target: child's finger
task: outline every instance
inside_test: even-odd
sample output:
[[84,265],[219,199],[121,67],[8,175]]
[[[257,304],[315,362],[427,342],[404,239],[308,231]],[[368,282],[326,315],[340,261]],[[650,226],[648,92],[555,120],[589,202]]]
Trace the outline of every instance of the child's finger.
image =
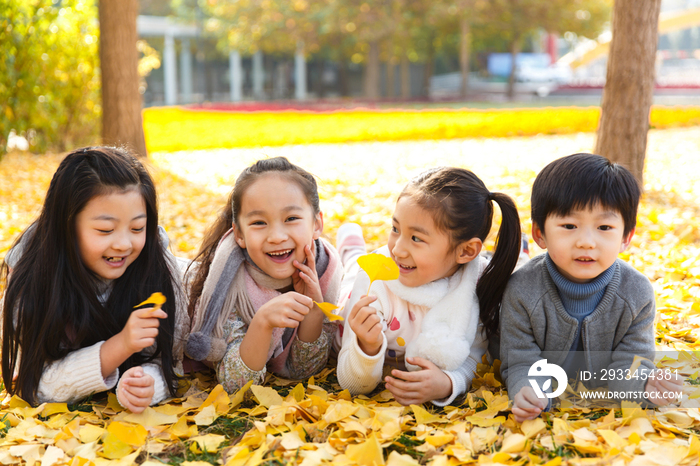
[[306,260],[306,266],[315,274],[317,273],[316,269],[315,260],[315,256],[309,244],[305,246]]
[[[405,359],[409,362],[409,363],[420,367],[424,370],[430,370],[437,367],[432,363],[432,362],[426,359],[418,357],[410,357]],[[417,371],[415,372],[411,372],[414,373],[419,372]]]
[[292,304],[296,303],[300,304],[308,309],[310,309],[313,305],[313,299],[300,293],[292,291],[287,293],[293,298]]
[[350,313],[349,318],[353,318],[364,308],[370,306],[368,305],[377,300],[377,296],[363,296],[355,303]]
[[416,371],[412,372],[408,371],[402,371],[395,369],[391,371],[391,375],[396,378],[406,381],[411,382],[418,382],[423,380],[423,374],[420,373],[423,371]]

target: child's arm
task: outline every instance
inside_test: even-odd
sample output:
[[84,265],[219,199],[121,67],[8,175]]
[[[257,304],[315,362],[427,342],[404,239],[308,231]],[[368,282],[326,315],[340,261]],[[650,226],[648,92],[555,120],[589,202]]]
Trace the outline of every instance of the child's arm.
[[105,378],[102,373],[100,360],[101,348],[105,342],[99,342],[91,346],[79,349],[70,353],[61,359],[47,364],[44,369],[37,390],[37,399],[38,403],[51,402],[65,402],[70,403],[75,402],[92,394],[112,389],[117,384],[119,376],[116,369]]
[[506,385],[509,397],[515,401],[516,395],[520,393],[523,388],[530,387],[528,380],[528,372],[531,366],[540,358],[541,349],[535,339],[533,331],[533,323],[529,313],[517,292],[512,285],[513,277],[504,293],[501,307],[500,324],[500,350],[501,364],[500,369],[502,378]]
[[[254,370],[247,366],[241,357],[240,352],[241,343],[248,332],[249,327],[245,324],[236,311],[230,315],[228,322],[224,326],[224,337],[228,343],[226,352],[222,360],[215,365],[218,380],[227,392],[232,393],[247,383],[248,380],[253,380],[253,384],[260,385],[264,382],[266,374],[266,368],[264,365],[261,370]],[[267,348],[260,348],[260,352],[268,355],[269,343]]]
[[106,377],[113,372],[125,361],[133,354],[153,345],[158,334],[159,319],[167,318],[167,314],[162,310],[153,311],[153,308],[144,308],[132,312],[124,328],[121,332],[107,340],[101,348],[100,357],[100,364],[103,377]]
[[[372,302],[375,297],[363,297],[353,303],[352,297],[346,306],[352,306],[349,314],[345,323],[341,350],[338,356],[338,381],[342,388],[347,389],[353,394],[365,394],[371,392],[381,381],[385,356],[387,341],[377,315],[377,310],[374,306],[381,308],[380,300]],[[358,297],[367,289],[367,285],[359,281],[360,285],[354,287],[352,294]],[[362,331],[365,348],[361,347],[361,340],[355,331]],[[379,347],[377,348],[375,339],[379,340]],[[367,306],[372,310],[366,310]],[[376,316],[378,322],[374,322]]]

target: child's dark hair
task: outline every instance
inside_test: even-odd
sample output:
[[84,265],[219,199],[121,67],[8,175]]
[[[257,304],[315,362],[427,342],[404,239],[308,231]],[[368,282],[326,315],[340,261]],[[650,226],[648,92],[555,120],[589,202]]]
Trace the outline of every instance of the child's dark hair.
[[409,183],[399,197],[408,196],[424,209],[431,213],[438,228],[449,233],[452,245],[456,246],[473,238],[486,239],[491,229],[493,217],[493,201],[499,204],[502,214],[502,220],[496,241],[496,247],[492,259],[481,276],[477,284],[476,293],[479,301],[480,317],[486,331],[487,338],[498,334],[500,302],[508,280],[517,263],[521,245],[521,232],[519,216],[515,204],[511,198],[503,193],[491,193],[483,183],[473,172],[460,168],[446,167],[430,170],[423,173]]
[[188,310],[189,315],[193,316],[198,301],[201,295],[206,278],[218,244],[225,233],[232,228],[233,223],[237,224],[244,193],[260,176],[272,173],[278,174],[298,184],[312,208],[315,215],[320,212],[320,205],[317,184],[313,175],[290,162],[284,157],[271,158],[259,160],[241,172],[236,181],[233,189],[226,204],[220,211],[217,219],[205,234],[202,245],[193,263],[199,263],[197,270],[190,287],[190,296]]
[[[119,367],[122,373],[130,368],[160,357],[166,382],[173,396],[176,383],[172,352],[176,307],[176,296],[165,248],[159,238],[156,193],[153,181],[141,162],[122,149],[107,147],[89,147],[69,153],[60,164],[51,181],[40,216],[15,244],[24,246],[21,255],[11,273],[6,262],[2,266],[7,285],[4,301],[2,347],[2,375],[8,393],[17,394],[30,403],[35,404],[38,386],[46,364],[64,358],[68,353],[108,339],[122,331],[134,307],[155,292],[162,292],[168,300],[162,308],[169,316],[160,322],[156,350],[153,354],[135,353]],[[107,301],[103,304],[99,298],[104,289],[103,281],[85,266],[81,259],[76,230],[76,217],[94,197],[135,189],[143,196],[147,214],[146,241],[141,253],[119,278],[114,280]],[[18,374],[13,388],[13,374],[16,369]]]
[[548,164],[537,176],[532,187],[531,202],[531,215],[533,223],[543,231],[546,218],[550,215],[565,216],[576,210],[595,207],[598,203],[601,207],[619,212],[623,219],[625,237],[635,228],[638,205],[641,195],[641,189],[638,182],[628,169],[601,156],[587,153],[579,153],[560,158]]

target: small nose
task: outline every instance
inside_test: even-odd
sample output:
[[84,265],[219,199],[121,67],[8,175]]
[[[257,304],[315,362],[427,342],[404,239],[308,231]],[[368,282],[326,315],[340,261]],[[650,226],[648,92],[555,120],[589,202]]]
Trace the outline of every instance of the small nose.
[[277,243],[282,242],[286,240],[288,236],[283,226],[279,225],[273,225],[270,230],[270,232],[268,237],[268,241],[272,243]]
[[406,257],[407,254],[406,249],[404,243],[405,239],[400,235],[395,242],[391,252],[396,257]]
[[577,242],[577,247],[587,249],[591,249],[595,247],[595,241],[593,232],[589,229],[582,229],[580,234],[578,235]]
[[125,251],[131,249],[132,245],[131,236],[127,233],[118,233],[115,237],[112,247],[116,250],[121,251]]

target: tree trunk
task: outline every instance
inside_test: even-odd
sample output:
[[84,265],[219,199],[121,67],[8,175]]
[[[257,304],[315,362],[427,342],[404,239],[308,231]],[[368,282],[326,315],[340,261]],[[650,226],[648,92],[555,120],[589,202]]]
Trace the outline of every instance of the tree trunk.
[[655,77],[655,61],[658,39],[658,22],[661,0],[647,0],[642,8],[637,0],[616,0],[614,4],[612,27],[613,36],[610,47],[605,87],[603,92],[601,117],[597,135],[596,152],[628,168],[643,186],[643,172],[649,124],[649,115],[652,102]]
[[103,131],[103,143],[108,144],[125,145],[138,156],[147,157],[142,120],[141,96],[138,87],[139,83],[136,21],[138,10],[138,0],[99,0],[101,78],[102,82]]
[[387,96],[390,98],[394,98],[396,93],[395,90],[395,64],[392,57],[386,62],[387,71],[386,75],[387,79]]
[[514,38],[511,44],[510,50],[511,54],[511,71],[508,82],[507,91],[507,96],[510,101],[515,100],[515,90],[516,78],[517,64],[516,62],[517,56],[520,50],[520,38]]
[[423,83],[423,95],[429,98],[430,94],[431,80],[434,70],[435,47],[434,46],[434,33],[431,33],[428,39],[427,48],[427,53]]
[[350,94],[349,87],[349,82],[347,62],[345,57],[341,57],[339,64],[339,85],[340,95],[347,98]]
[[369,51],[367,59],[367,63],[365,69],[365,97],[371,100],[377,100],[380,96],[379,83],[380,85],[380,71],[379,48],[378,40],[369,42]]
[[410,63],[405,51],[404,52],[401,58],[400,67],[400,74],[401,96],[404,99],[410,99],[411,95],[410,78]]
[[459,57],[461,77],[460,94],[461,98],[465,100],[468,98],[469,76],[469,65],[471,41],[470,22],[467,15],[463,14],[460,19],[460,53]]

